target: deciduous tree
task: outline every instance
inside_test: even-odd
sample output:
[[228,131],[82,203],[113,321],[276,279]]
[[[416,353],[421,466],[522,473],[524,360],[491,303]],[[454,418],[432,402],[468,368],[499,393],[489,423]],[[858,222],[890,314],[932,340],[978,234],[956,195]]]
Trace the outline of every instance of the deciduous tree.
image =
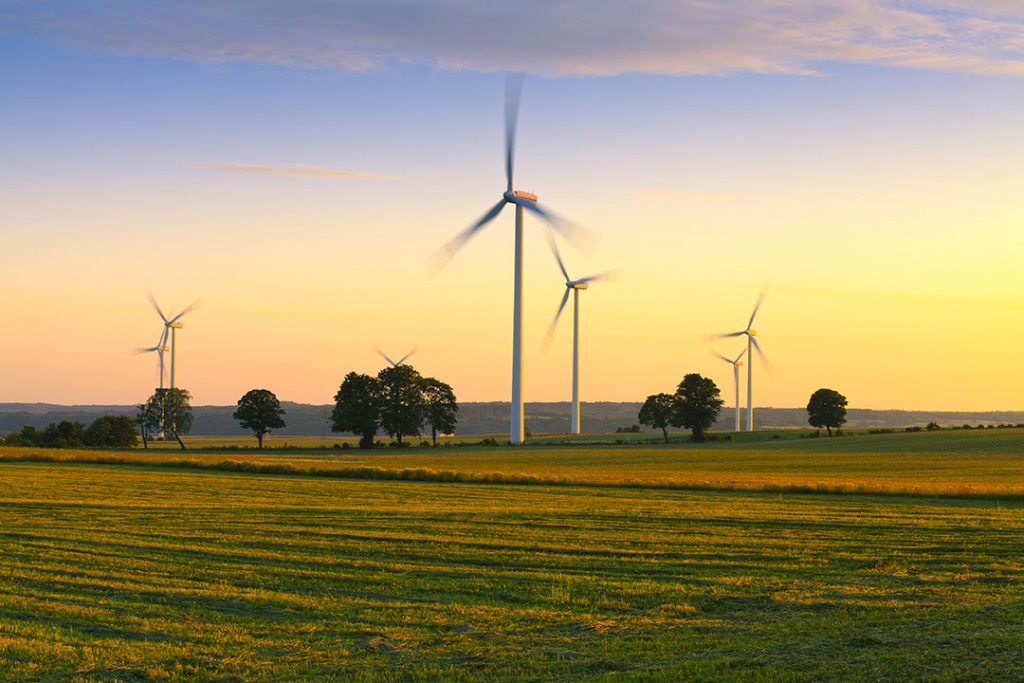
[[705,441],[705,432],[714,424],[724,402],[720,397],[720,392],[713,380],[694,373],[686,375],[677,388],[674,398],[674,425],[691,429],[694,441],[701,442]]
[[282,417],[285,413],[278,399],[274,393],[265,389],[254,389],[249,391],[238,400],[236,410],[233,414],[233,418],[239,421],[241,428],[252,430],[258,441],[258,448],[262,449],[264,436],[274,429],[284,428],[286,425]]
[[807,406],[809,424],[817,428],[825,427],[830,437],[832,435],[831,428],[839,429],[846,421],[846,407],[848,403],[847,398],[838,392],[827,388],[822,388],[812,393]]
[[350,372],[345,377],[335,397],[335,405],[331,417],[331,431],[342,432],[350,432],[360,436],[360,448],[372,448],[380,417],[380,388],[377,379],[368,375]]
[[668,442],[668,427],[673,426],[674,414],[674,396],[665,393],[648,396],[639,413],[638,418],[639,424],[662,430],[666,444]]
[[378,373],[377,382],[380,389],[380,425],[384,432],[396,439],[398,445],[402,447],[404,435],[419,435],[426,415],[426,404],[423,392],[423,378],[410,364],[401,364],[385,368]]
[[436,447],[438,433],[447,434],[454,433],[457,423],[458,404],[452,388],[450,385],[434,378],[425,378],[422,382],[422,392],[425,403],[425,418],[431,429],[432,442]]

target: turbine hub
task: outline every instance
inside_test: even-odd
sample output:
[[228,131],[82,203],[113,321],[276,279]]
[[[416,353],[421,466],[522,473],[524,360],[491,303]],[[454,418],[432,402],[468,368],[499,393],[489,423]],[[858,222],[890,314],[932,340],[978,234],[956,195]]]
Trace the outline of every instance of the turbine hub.
[[752,337],[756,337],[758,335],[757,334],[756,330],[751,329],[747,329],[747,334]]

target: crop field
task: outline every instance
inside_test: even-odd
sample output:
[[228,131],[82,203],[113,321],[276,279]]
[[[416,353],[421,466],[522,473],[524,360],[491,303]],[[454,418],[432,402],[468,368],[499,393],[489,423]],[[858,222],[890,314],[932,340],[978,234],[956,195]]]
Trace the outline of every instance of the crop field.
[[[346,680],[882,680],[1021,680],[1024,666],[1024,434],[1011,429],[687,446],[540,446],[519,450],[479,447],[369,452],[195,453],[151,453],[0,449],[0,678],[19,680],[341,679]],[[360,479],[360,466],[396,473],[415,467],[419,480]],[[833,487],[827,493],[780,490],[813,484]],[[722,490],[699,490],[699,477],[713,477]],[[246,471],[219,471],[222,462],[254,465]],[[463,473],[463,479],[431,478],[425,473]],[[482,481],[497,472],[507,473],[503,484]],[[884,496],[870,492],[890,480]],[[695,490],[672,489],[690,481]]]

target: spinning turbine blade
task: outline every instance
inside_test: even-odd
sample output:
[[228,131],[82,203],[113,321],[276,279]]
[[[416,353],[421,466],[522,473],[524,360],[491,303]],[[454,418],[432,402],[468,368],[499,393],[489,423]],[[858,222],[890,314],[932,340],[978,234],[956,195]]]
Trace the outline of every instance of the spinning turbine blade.
[[612,281],[618,279],[621,274],[621,270],[614,270],[586,277],[575,281],[576,284],[580,284],[592,282]]
[[755,337],[750,337],[751,342],[754,349],[756,350],[759,357],[762,362],[766,367],[771,368],[772,366],[771,362],[761,348],[760,345]]
[[763,302],[765,297],[767,293],[767,287],[763,287],[761,291],[749,320],[747,328],[749,330],[753,324],[756,315]]
[[718,352],[712,352],[715,356],[728,363],[733,364],[734,361]]
[[378,347],[375,347],[375,351],[391,365],[396,368],[398,364],[394,361],[385,353]]
[[191,304],[170,320],[169,323],[173,323],[192,311],[197,307],[199,302],[197,301]]
[[523,80],[523,74],[511,74],[506,77],[505,114],[505,131],[506,135],[505,148],[507,191],[512,191],[513,187],[514,167],[515,143],[518,113]]
[[524,198],[516,197],[513,202],[543,219],[549,226],[575,245],[580,248],[590,242],[590,233],[580,226],[541,207],[537,203]]
[[449,241],[436,252],[431,259],[435,270],[441,270],[463,246],[471,238],[488,223],[497,217],[507,202],[503,198],[483,215],[478,221]]
[[735,359],[735,360],[731,362],[739,362],[746,353],[748,349],[744,348],[741,352]]
[[169,322],[167,318],[162,311],[159,306],[154,296],[151,291],[147,292],[148,298],[150,302],[163,321],[167,324]]
[[567,286],[561,300],[560,304],[545,336],[545,348],[549,345],[561,315],[567,303],[572,290]]
[[403,364],[408,358],[416,352],[417,348],[415,346],[414,348],[401,358],[397,363],[399,365]]
[[567,283],[571,281],[571,279],[569,275],[562,259],[555,240],[550,230],[544,232],[549,245],[556,259],[558,265]]
[[713,335],[711,337],[712,340],[718,340],[728,338],[743,336],[747,334],[746,330],[732,333]]

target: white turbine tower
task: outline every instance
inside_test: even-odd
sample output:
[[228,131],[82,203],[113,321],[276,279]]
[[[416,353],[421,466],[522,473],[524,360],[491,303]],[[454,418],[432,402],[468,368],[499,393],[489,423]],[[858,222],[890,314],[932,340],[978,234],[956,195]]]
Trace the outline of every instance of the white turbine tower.
[[747,337],[748,376],[747,381],[747,431],[753,431],[754,426],[753,415],[752,383],[753,351],[756,350],[759,357],[766,366],[770,365],[756,338],[757,332],[752,327],[755,318],[768,290],[762,289],[745,329],[732,333],[717,335],[717,339],[745,336]]
[[[159,377],[159,383],[160,395],[162,396],[164,385],[165,374],[164,355],[168,350],[166,343],[168,334],[166,326],[164,328],[156,346],[138,349],[137,353],[143,353],[154,352],[158,354]],[[160,440],[165,438],[163,424],[161,419],[161,430],[159,436]]]
[[375,347],[376,352],[383,358],[393,367],[397,367],[401,365],[418,350],[416,347],[411,350],[397,361],[392,360],[392,359],[378,347]]
[[739,367],[743,365],[742,357],[747,354],[747,349],[743,349],[740,354],[733,359],[727,357],[717,352],[714,354],[719,358],[733,366],[735,401],[735,432],[741,431],[741,412],[740,399],[739,376]]
[[436,267],[442,267],[471,238],[487,224],[496,218],[507,204],[515,205],[513,325],[512,344],[512,375],[510,441],[514,446],[524,443],[523,353],[523,217],[526,210],[539,217],[564,236],[571,238],[573,234],[573,226],[537,204],[537,195],[514,189],[514,160],[516,127],[522,81],[522,76],[508,78],[506,82],[505,123],[505,165],[506,187],[499,201],[471,226],[457,235],[440,249],[435,256]]
[[573,297],[573,342],[572,365],[572,402],[570,424],[570,434],[580,434],[579,363],[579,291],[588,289],[589,283],[613,279],[615,272],[608,272],[573,280],[568,273],[553,237],[548,232],[547,236],[551,248],[565,281],[565,292],[547,333],[545,343],[549,344],[571,293]]

